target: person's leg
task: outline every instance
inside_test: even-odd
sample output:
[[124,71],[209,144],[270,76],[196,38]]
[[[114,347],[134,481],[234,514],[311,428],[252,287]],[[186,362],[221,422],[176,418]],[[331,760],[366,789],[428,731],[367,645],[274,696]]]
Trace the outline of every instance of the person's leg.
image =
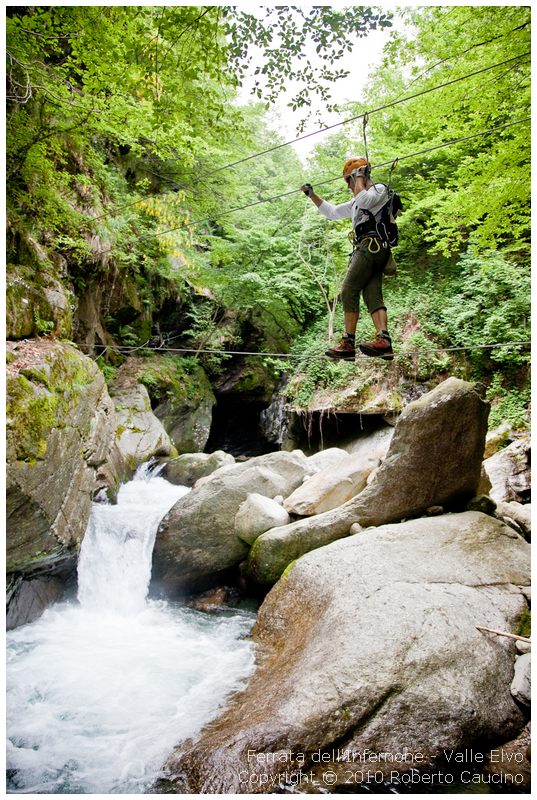
[[372,320],[375,327],[377,333],[388,330],[387,311],[385,307],[381,307],[371,313]]
[[345,328],[347,335],[354,336],[356,331],[357,324],[359,317],[359,311],[344,311],[344,320]]
[[387,311],[384,303],[382,291],[383,264],[379,258],[379,264],[372,277],[364,289],[364,300],[371,315],[377,334],[376,338],[372,341],[360,343],[359,348],[364,355],[381,357],[387,360],[393,360],[393,353],[390,336],[388,330]]
[[362,249],[358,248],[353,252],[347,273],[342,286],[341,297],[344,313],[345,334],[339,345],[326,351],[326,355],[333,358],[355,359],[355,333],[359,315],[359,309],[360,295],[364,287],[371,278],[373,266],[370,260]]

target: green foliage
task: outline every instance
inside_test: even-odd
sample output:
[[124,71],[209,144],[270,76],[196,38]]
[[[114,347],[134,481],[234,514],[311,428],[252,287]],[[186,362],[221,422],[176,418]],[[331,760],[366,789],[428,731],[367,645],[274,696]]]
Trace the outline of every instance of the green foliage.
[[503,374],[495,373],[492,378],[490,385],[487,391],[487,398],[491,403],[491,410],[489,420],[489,427],[494,428],[507,421],[512,428],[527,428],[529,424],[528,406],[531,396],[529,385],[519,388],[507,388],[503,385],[505,380]]
[[[237,9],[224,8],[225,30],[230,42],[228,55],[239,79],[246,77],[251,60],[250,49],[253,44],[261,51],[261,64],[256,67],[254,74],[257,78],[251,92],[266,102],[267,108],[290,83],[297,83],[300,87],[288,104],[293,109],[311,107],[313,96],[317,95],[327,103],[327,111],[335,107],[330,102],[330,88],[332,83],[348,75],[348,71],[333,68],[346,53],[352,51],[354,37],[362,38],[369,30],[391,26],[391,13],[367,7],[356,7],[338,10],[328,6],[298,7],[294,5],[260,9],[264,14],[254,14]],[[304,128],[305,119],[299,129]]]
[[328,389],[335,390],[346,385],[353,372],[353,365],[348,363],[329,360],[324,354],[327,345],[326,338],[326,322],[323,316],[316,324],[312,325],[306,333],[297,339],[290,354],[295,357],[292,362],[293,366],[293,375],[284,390],[286,395],[295,407],[307,409],[319,389]]
[[[301,194],[288,194],[306,180],[321,182],[338,173],[346,157],[364,150],[360,126],[341,128],[316,147],[307,175],[290,147],[242,162],[246,154],[271,149],[283,139],[267,127],[262,111],[295,77],[300,80],[290,104],[307,112],[315,95],[331,109],[330,86],[343,75],[339,60],[368,30],[389,25],[392,14],[371,8],[275,7],[248,12],[234,7],[22,6],[7,9],[7,207],[10,261],[46,270],[80,296],[102,296],[101,319],[118,343],[139,348],[149,337],[155,320],[192,348],[289,353],[290,395],[305,408],[319,389],[342,389],[352,378],[354,366],[327,361],[323,354],[334,323],[342,324],[336,301],[349,254],[348,222],[328,223]],[[386,282],[386,301],[401,375],[419,383],[448,373],[485,381],[493,404],[492,417],[523,425],[528,393],[528,350],[517,347],[480,349],[482,344],[523,342],[529,338],[529,151],[526,125],[514,126],[443,149],[429,148],[525,117],[529,106],[529,9],[519,6],[431,7],[402,9],[381,65],[371,77],[361,102],[348,105],[348,117],[518,55],[514,62],[371,115],[366,132],[373,164],[402,158],[393,180],[404,201],[397,277]],[[259,64],[252,92],[260,102],[242,108],[234,103],[237,89],[246,79],[254,47]],[[205,353],[199,360],[212,376],[224,374],[231,356]],[[341,203],[350,196],[342,181],[327,188],[328,200]],[[150,368],[144,379],[153,392],[163,393],[164,379]],[[262,362],[267,375],[276,376],[285,364],[268,356]],[[359,322],[357,338],[371,338],[372,323],[366,313]],[[54,323],[36,318],[36,333],[50,333]],[[183,358],[175,387],[179,391],[188,361]],[[387,170],[377,169],[374,178],[387,180]],[[219,167],[239,160],[232,170]],[[430,150],[410,159],[405,154]]]
[[117,376],[118,371],[117,367],[107,363],[102,357],[96,358],[96,363],[103,374],[107,385],[110,387],[114,382]]
[[55,325],[54,321],[44,320],[40,318],[37,308],[34,308],[33,314],[34,320],[35,332],[39,335],[47,335],[53,332]]
[[[402,11],[409,32],[394,33],[385,58],[368,85],[366,104],[371,107],[414,94],[518,56],[509,63],[393,107],[371,118],[368,130],[371,156],[376,163],[384,162],[528,117],[530,98],[530,65],[527,53],[530,48],[530,9],[525,7],[431,7]],[[394,180],[405,200],[406,212],[402,221],[404,250],[413,253],[425,243],[430,251],[447,255],[460,250],[468,243],[475,243],[480,249],[509,244],[527,253],[529,238],[529,178],[530,158],[527,124],[511,127],[400,162]],[[352,106],[355,113],[362,107]]]

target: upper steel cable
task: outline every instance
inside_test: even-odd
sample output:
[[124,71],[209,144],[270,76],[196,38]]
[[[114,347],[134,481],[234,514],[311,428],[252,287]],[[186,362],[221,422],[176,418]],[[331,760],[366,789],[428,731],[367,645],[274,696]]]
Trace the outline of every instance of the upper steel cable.
[[[235,207],[210,216],[161,231],[147,234],[137,237],[135,241],[141,241],[168,234],[188,227],[192,227],[221,218],[235,212],[241,211],[296,194],[301,193],[301,189],[293,189],[271,197],[253,202],[239,207]],[[395,160],[400,161],[421,155],[481,136],[531,121],[529,116],[519,120],[491,128],[480,132],[457,138],[446,143],[429,147],[411,154],[400,156]],[[318,187],[341,179],[341,174],[320,182],[315,182]],[[95,252],[93,258],[112,252],[113,247]],[[374,166],[375,169],[394,164],[392,160]]]
[[[319,134],[360,119],[367,119],[368,115],[376,113],[432,92],[438,90],[512,62],[518,59],[531,55],[531,50],[503,61],[480,69],[430,88],[422,90],[412,95],[391,101],[383,105],[312,132],[305,134],[230,163],[200,175],[192,182],[194,186],[205,178],[211,177],[215,174],[247,162],[251,160],[278,150]],[[92,223],[108,217],[117,212],[144,202],[149,199],[160,194],[148,196],[119,207],[112,212],[102,214],[91,219]],[[179,184],[179,188],[190,188],[185,186]]]

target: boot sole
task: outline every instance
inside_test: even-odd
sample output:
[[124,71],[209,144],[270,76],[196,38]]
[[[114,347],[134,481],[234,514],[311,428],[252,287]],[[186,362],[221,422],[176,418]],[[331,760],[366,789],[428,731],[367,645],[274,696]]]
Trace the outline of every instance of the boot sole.
[[394,357],[394,353],[383,353],[378,351],[370,350],[366,348],[359,344],[359,348],[361,353],[367,356],[372,357],[382,358],[384,360],[391,361]]

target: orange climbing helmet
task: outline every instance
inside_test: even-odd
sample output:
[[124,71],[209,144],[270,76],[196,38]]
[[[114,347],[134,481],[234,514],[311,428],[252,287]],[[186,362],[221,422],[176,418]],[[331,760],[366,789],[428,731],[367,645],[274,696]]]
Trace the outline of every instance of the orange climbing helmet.
[[369,161],[364,157],[352,157],[346,161],[343,167],[343,177],[346,179],[357,174],[363,177],[369,177],[371,167]]

